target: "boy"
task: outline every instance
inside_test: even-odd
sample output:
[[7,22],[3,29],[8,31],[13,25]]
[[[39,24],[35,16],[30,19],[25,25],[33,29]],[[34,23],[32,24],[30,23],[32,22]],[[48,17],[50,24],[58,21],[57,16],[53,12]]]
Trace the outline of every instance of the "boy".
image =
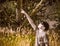
[[47,22],[42,22],[44,23],[40,23],[38,26],[38,29],[36,31],[36,35],[35,46],[49,46],[49,42],[46,32],[47,29],[48,31],[49,26]]
[[25,15],[32,27],[36,32],[35,45],[36,46],[49,46],[48,42],[49,44],[48,39],[48,38],[46,34],[46,31],[43,30],[48,30],[49,26],[47,22],[40,23],[38,26],[35,25],[33,21],[27,13],[22,9],[21,12],[22,13]]

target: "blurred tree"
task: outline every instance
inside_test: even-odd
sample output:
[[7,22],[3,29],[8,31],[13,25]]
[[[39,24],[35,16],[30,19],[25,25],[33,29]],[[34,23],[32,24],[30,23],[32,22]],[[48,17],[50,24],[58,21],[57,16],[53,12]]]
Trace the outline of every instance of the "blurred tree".
[[2,3],[6,2],[6,0],[0,0],[0,3]]
[[[60,16],[59,18],[60,13],[60,9],[58,8],[60,8],[59,3],[60,1],[58,0],[33,0],[35,1],[31,0],[26,1],[28,0],[16,0],[18,1],[14,0],[7,0],[7,1],[3,3],[0,1],[2,4],[0,4],[0,20],[1,22],[0,23],[4,21],[4,24],[5,22],[7,26],[11,25],[9,26],[13,25],[21,26],[21,27],[25,26],[29,27],[28,26],[30,27],[28,22],[26,18],[25,19],[25,15],[24,17],[20,12],[22,7],[28,14],[29,14],[34,21],[36,25],[37,23],[37,26],[39,22],[42,21],[47,21],[48,23],[48,20],[53,21],[51,20],[58,22],[60,22]],[[2,24],[0,24],[0,25],[4,25]],[[14,27],[15,27],[16,26],[14,26]]]

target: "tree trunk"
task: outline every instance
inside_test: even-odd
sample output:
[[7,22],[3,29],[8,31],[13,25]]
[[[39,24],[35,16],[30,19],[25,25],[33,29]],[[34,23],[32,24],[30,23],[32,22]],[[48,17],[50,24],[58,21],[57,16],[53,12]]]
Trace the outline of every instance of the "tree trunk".
[[17,0],[17,12],[18,10],[16,17],[17,17],[17,21],[20,21],[21,17],[22,17],[21,12],[22,4],[22,0]]

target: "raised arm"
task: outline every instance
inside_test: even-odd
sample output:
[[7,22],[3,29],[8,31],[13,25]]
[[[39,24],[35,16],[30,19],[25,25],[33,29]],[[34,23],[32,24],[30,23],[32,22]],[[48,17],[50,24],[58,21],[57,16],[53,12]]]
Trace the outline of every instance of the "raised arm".
[[21,13],[25,14],[26,17],[34,30],[36,30],[36,26],[33,21],[27,13],[26,13],[22,8]]

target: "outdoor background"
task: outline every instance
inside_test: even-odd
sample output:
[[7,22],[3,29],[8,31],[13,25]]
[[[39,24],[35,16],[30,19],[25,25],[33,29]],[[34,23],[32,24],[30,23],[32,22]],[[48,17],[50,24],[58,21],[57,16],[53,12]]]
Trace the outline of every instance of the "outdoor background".
[[21,14],[21,9],[24,9],[32,19],[35,23],[37,26],[40,22],[44,21],[48,22],[49,26],[49,30],[47,32],[49,39],[49,45],[52,46],[60,46],[60,0],[0,0],[0,46],[34,46],[35,40],[35,36],[36,32],[35,34],[36,31],[34,31],[26,18],[24,14]]

